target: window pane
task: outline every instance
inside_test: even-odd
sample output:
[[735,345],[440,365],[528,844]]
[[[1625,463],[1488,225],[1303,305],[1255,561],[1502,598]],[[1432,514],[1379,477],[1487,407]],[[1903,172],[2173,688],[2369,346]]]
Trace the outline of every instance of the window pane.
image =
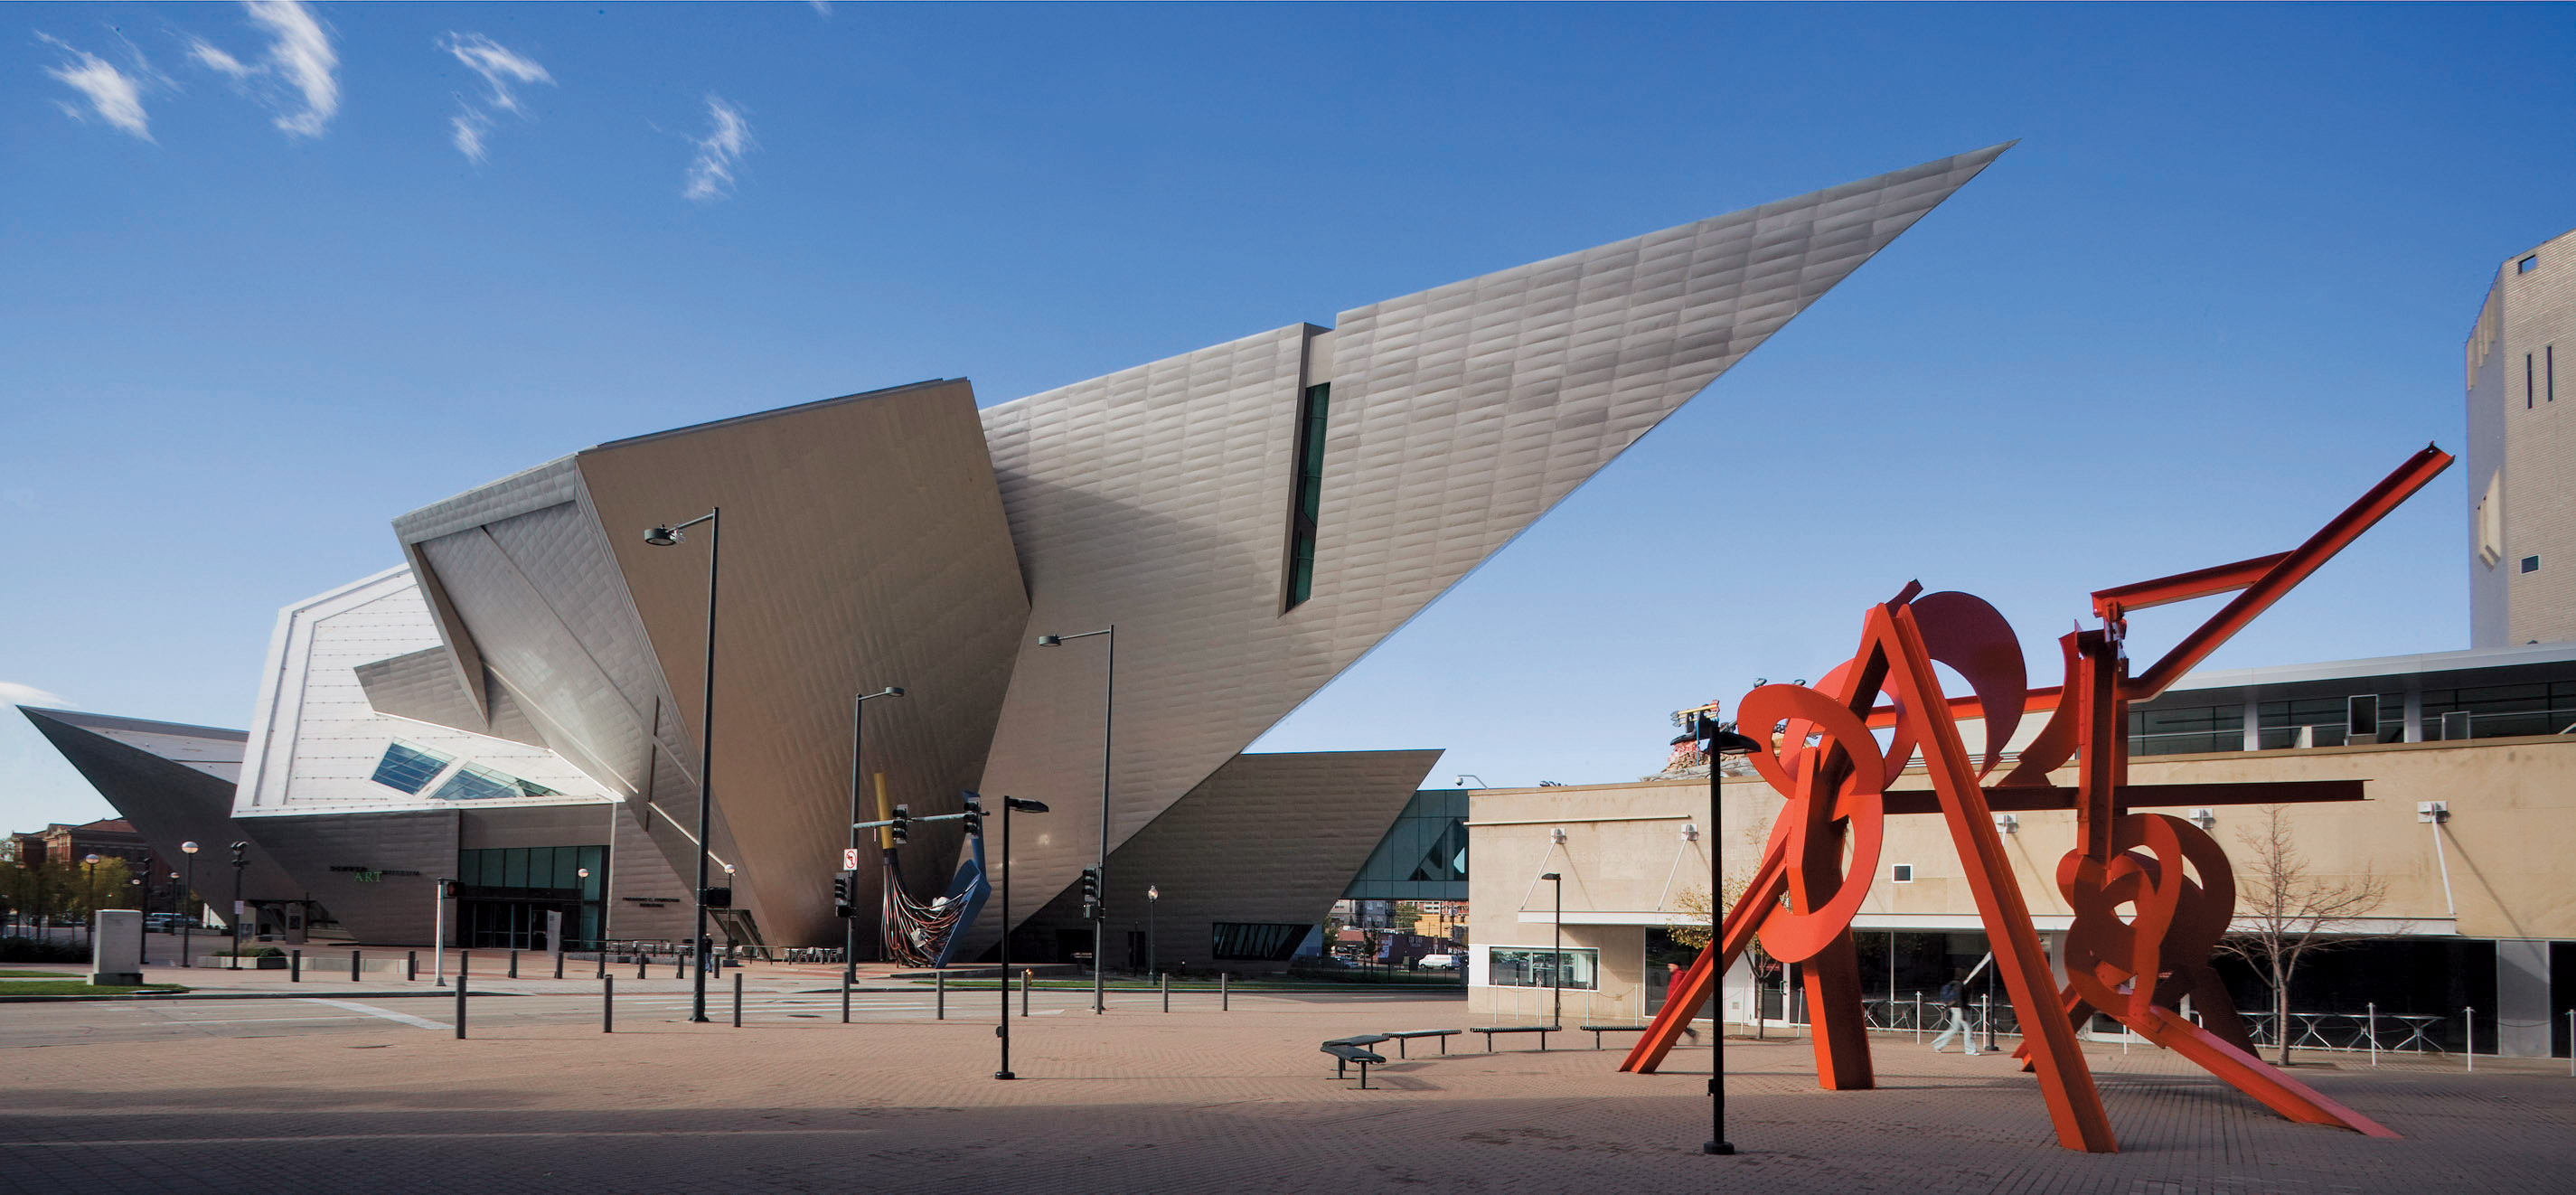
[[420,793],[454,757],[396,740],[389,745],[372,778],[375,782],[412,794]]
[[503,887],[522,888],[527,887],[527,874],[528,852],[525,848],[509,848],[504,853],[504,872]]

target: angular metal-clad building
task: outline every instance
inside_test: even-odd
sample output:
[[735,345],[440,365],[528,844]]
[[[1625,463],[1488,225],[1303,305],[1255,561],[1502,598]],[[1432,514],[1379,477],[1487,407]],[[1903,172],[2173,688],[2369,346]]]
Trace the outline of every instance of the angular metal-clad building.
[[[1318,920],[1437,761],[1437,751],[1243,755],[1249,744],[1990,163],[2000,146],[1343,312],[1331,329],[1303,322],[980,410],[966,381],[931,381],[601,444],[396,518],[405,567],[290,609],[282,621],[235,808],[300,875],[367,848],[315,819],[453,815],[453,828],[392,835],[425,860],[449,850],[488,901],[570,899],[537,873],[599,857],[615,879],[579,893],[621,938],[668,928],[693,870],[699,777],[713,779],[712,855],[735,870],[728,932],[777,944],[836,944],[828,880],[846,843],[853,774],[879,774],[916,816],[954,811],[960,789],[1044,799],[1054,812],[1022,827],[1007,864],[1023,938],[1042,958],[1081,930],[1068,889],[1104,848],[1110,855],[1107,901],[1121,933],[1143,918],[1148,882],[1171,889],[1153,909],[1159,959],[1274,958],[1293,926]],[[905,851],[907,883],[938,886],[957,857],[958,835],[918,831]],[[1037,644],[1115,625],[1116,681],[1104,843],[1102,747],[1109,637]],[[720,553],[711,734],[704,701],[710,562]],[[868,703],[864,760],[851,760],[851,697],[892,685],[907,695]],[[642,532],[719,511],[678,545],[648,545]],[[988,916],[960,957],[981,953],[1003,930]],[[369,902],[352,891],[325,900],[346,919]],[[494,851],[541,851],[513,873]]]

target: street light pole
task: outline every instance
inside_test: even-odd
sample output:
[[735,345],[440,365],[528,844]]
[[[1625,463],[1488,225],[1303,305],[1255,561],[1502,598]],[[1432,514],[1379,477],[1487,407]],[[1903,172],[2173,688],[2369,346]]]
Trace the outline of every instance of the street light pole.
[[1714,708],[1692,714],[1687,732],[1673,743],[1697,742],[1709,765],[1707,850],[1709,858],[1711,920],[1707,950],[1711,969],[1710,977],[1713,1060],[1709,1089],[1712,1100],[1713,1134],[1702,1150],[1709,1155],[1732,1155],[1737,1151],[1725,1133],[1724,1068],[1724,1015],[1722,921],[1722,837],[1719,832],[1721,763],[1723,757],[1747,755],[1765,748],[1763,743],[1739,733],[1716,720]]
[[1096,871],[1100,886],[1100,901],[1094,908],[1094,1011],[1096,1015],[1105,1012],[1105,933],[1108,891],[1107,866],[1111,834],[1110,811],[1114,702],[1115,646],[1116,625],[1112,624],[1101,630],[1070,635],[1045,635],[1038,639],[1039,646],[1059,646],[1068,640],[1100,636],[1107,636],[1104,683],[1103,746],[1098,850]]
[[[854,697],[852,724],[853,745],[850,778],[850,850],[856,853],[862,849],[862,833],[856,825],[869,819],[861,812],[863,780],[863,716],[864,702],[873,698],[905,695],[902,687],[889,686],[878,692],[859,694]],[[856,917],[845,919],[845,986],[855,985]],[[854,853],[852,871],[856,868]]]
[[93,852],[84,855],[84,900],[87,907],[86,919],[90,927],[89,932],[93,948],[95,947],[95,915],[101,902],[97,892],[95,880],[95,867],[102,857]]
[[239,969],[242,935],[242,921],[244,910],[242,886],[248,842],[238,841],[231,844],[232,864],[235,876],[232,928],[232,953],[230,969]]
[[[200,849],[199,844],[193,841],[187,841],[180,844],[185,860],[186,876],[182,885],[182,904],[195,903],[193,888],[193,859]],[[182,950],[180,966],[185,968],[193,966],[191,954],[192,928],[198,914],[182,910],[186,913],[182,921]]]
[[1149,885],[1146,895],[1148,902],[1149,915],[1148,920],[1148,975],[1159,975],[1156,953],[1155,909],[1159,899],[1158,886]]
[[[709,553],[702,696],[700,713],[701,751],[698,763],[699,794],[696,845],[695,931],[691,950],[704,952],[707,940],[710,867],[710,832],[713,676],[718,609],[720,505],[702,516],[676,525],[658,525],[648,530],[645,541],[651,546],[673,546],[683,541],[685,529],[707,522]],[[709,1023],[704,959],[702,953],[693,986],[692,1023]]]
[[1553,1006],[1551,1027],[1562,1029],[1562,998],[1564,959],[1562,948],[1562,877],[1557,871],[1541,874],[1540,879],[1552,882],[1554,897],[1554,910],[1552,916],[1553,937],[1551,963]]
[[1001,906],[1000,979],[998,986],[1000,1020],[999,1027],[1001,1066],[994,1076],[999,1081],[1016,1079],[1009,1062],[1010,1034],[1010,967],[1009,942],[1012,925],[1010,918],[1011,844],[1011,815],[1014,810],[1045,814],[1049,808],[1042,802],[1007,796],[1003,796],[1000,901]]

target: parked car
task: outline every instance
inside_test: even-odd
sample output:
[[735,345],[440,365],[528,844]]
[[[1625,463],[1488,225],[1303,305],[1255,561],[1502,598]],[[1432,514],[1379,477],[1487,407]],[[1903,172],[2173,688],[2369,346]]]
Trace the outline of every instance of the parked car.
[[1417,964],[1418,968],[1426,970],[1457,970],[1461,965],[1460,956],[1448,953],[1435,953],[1422,956]]

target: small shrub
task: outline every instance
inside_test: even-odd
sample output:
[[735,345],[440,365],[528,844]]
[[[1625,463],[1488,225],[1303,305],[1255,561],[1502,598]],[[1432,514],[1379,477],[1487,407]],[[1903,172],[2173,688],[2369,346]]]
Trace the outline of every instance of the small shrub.
[[269,946],[244,948],[238,951],[227,949],[215,952],[214,957],[267,958],[285,958],[285,952],[277,947]]
[[34,962],[77,963],[89,961],[90,951],[85,944],[48,940],[19,936],[0,937],[0,962]]

